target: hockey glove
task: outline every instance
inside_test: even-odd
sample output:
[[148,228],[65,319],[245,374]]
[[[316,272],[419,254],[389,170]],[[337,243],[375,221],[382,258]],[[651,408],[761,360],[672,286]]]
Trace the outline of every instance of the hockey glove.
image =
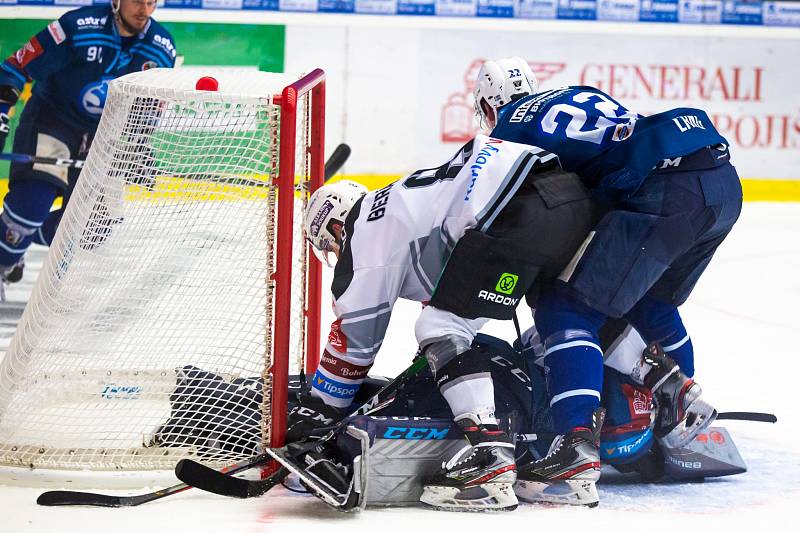
[[300,392],[298,396],[298,404],[288,413],[286,443],[317,439],[322,437],[344,418],[346,413],[334,407],[326,405],[322,399],[311,396],[309,392]]
[[15,88],[8,86],[0,86],[0,153],[4,150],[6,140],[10,130],[10,123],[9,110],[16,104],[19,92]]
[[10,130],[9,125],[10,119],[7,110],[2,110],[4,104],[0,103],[0,151],[4,151],[5,142]]

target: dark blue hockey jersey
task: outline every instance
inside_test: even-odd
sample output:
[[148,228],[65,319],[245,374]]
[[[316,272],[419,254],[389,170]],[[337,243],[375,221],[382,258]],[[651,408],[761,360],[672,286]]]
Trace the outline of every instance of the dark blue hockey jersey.
[[706,112],[691,108],[679,108],[646,117],[630,111],[608,95],[597,89],[586,86],[571,86],[526,96],[502,108],[499,114],[497,125],[491,133],[492,137],[536,146],[557,154],[564,169],[577,173],[599,198],[613,201],[623,199],[633,194],[653,168],[663,160],[686,155],[705,147],[728,142],[716,131]]
[[108,81],[128,73],[158,67],[173,67],[175,62],[176,51],[171,34],[151,18],[143,32],[136,36],[123,37],[119,34],[110,5],[85,6],[68,12],[38,33],[0,66],[0,85],[10,85],[21,91],[26,81],[34,80],[32,99],[43,99],[58,118],[85,131],[94,132],[99,121],[105,101]]

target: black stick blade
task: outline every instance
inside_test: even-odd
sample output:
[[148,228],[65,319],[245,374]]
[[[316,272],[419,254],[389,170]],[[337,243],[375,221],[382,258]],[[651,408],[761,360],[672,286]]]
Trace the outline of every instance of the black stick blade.
[[345,163],[351,154],[351,148],[345,143],[340,143],[335,149],[328,159],[325,164],[324,177],[324,181],[327,181],[337,173]]
[[175,470],[175,474],[182,482],[200,489],[220,495],[241,498],[247,498],[247,487],[246,480],[244,480],[223,474],[214,469],[208,467],[188,459],[182,459],[177,464]]
[[65,491],[48,491],[41,494],[37,499],[37,504],[44,506],[65,506],[80,505],[110,507],[124,507],[123,497],[83,492]]
[[717,419],[720,420],[735,420],[748,421],[772,423],[777,423],[777,417],[773,414],[769,413],[751,412],[737,412],[733,411],[731,412],[723,412],[718,414]]
[[177,465],[175,471],[177,477],[183,482],[196,488],[224,496],[239,498],[247,498],[259,496],[265,493],[277,484],[288,474],[287,470],[282,468],[264,480],[256,481],[233,477],[188,459],[182,459]]

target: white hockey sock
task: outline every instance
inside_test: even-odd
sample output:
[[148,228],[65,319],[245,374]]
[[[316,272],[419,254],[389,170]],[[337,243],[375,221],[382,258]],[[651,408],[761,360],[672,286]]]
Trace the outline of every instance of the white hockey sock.
[[476,415],[481,424],[498,424],[495,415],[494,388],[490,372],[466,375],[444,385],[440,390],[448,404],[455,418],[467,414]]

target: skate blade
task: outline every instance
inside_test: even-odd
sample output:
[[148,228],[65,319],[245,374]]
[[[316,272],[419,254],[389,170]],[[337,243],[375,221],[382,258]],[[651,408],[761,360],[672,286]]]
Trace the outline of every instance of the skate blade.
[[510,511],[516,509],[518,502],[511,483],[486,483],[479,486],[462,489],[444,486],[426,486],[420,498],[421,502],[438,510],[465,512]]
[[530,481],[518,479],[514,486],[514,491],[520,500],[531,503],[552,503],[596,507],[599,503],[599,497],[596,487],[596,482],[592,480],[556,480],[549,482]]
[[682,448],[686,446],[700,433],[706,429],[716,420],[717,412],[712,406],[701,399],[697,399],[690,407],[691,414],[689,415],[674,428],[658,440],[666,447],[672,449]]

